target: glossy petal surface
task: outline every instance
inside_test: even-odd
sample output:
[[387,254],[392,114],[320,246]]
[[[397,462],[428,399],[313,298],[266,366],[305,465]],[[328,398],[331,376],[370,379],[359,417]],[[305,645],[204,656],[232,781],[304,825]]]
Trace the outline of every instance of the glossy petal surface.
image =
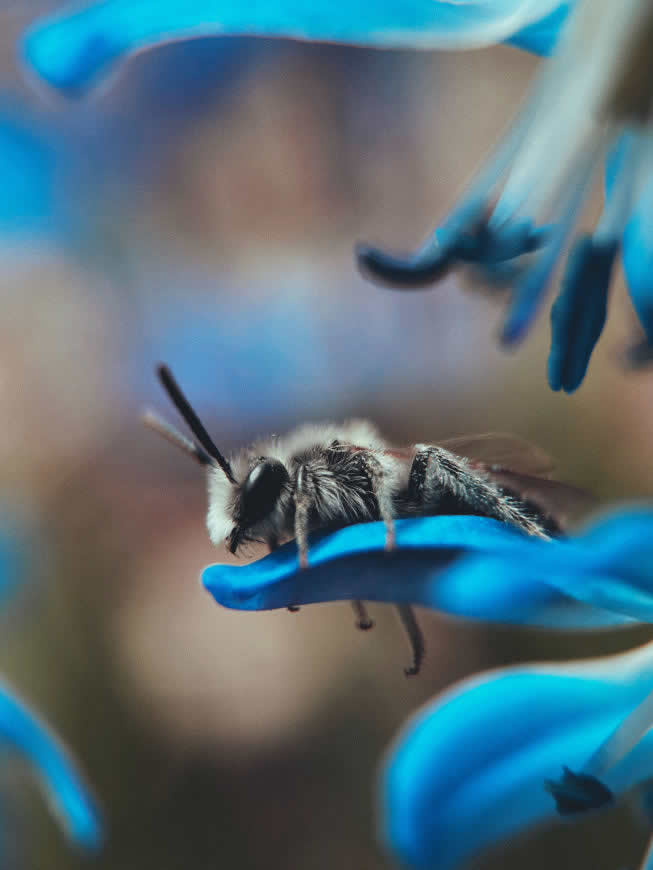
[[467,618],[514,623],[585,627],[618,623],[633,619],[653,622],[653,514],[641,509],[604,518],[577,538],[548,541],[527,537],[505,525],[484,517],[442,516],[397,521],[397,551],[385,553],[383,523],[357,524],[316,540],[309,549],[309,569],[299,572],[296,547],[292,542],[264,558],[244,566],[212,565],[203,572],[203,583],[220,605],[245,610],[269,609],[332,600],[354,599],[415,603]]
[[[135,51],[163,42],[200,36],[251,35],[410,48],[455,48],[496,43],[548,15],[560,5],[559,0],[477,0],[473,2],[455,3],[432,0],[354,0],[345,6],[337,3],[316,4],[307,0],[262,0],[256,3],[238,3],[233,0],[196,0],[192,4],[181,0],[102,0],[85,8],[73,7],[35,25],[24,40],[24,56],[34,71],[49,84],[69,94],[81,93],[104,77],[120,59]],[[531,38],[524,35],[523,45]]]
[[[653,651],[649,646],[628,654],[579,664],[523,666],[495,672],[460,684],[417,714],[399,736],[384,765],[381,787],[381,833],[388,847],[406,866],[449,870],[502,840],[512,839],[529,826],[555,819],[555,803],[544,787],[545,780],[559,780],[564,765],[579,771],[599,744],[608,737],[621,720],[653,690]],[[633,751],[605,775],[604,784],[616,795],[653,775],[653,734],[648,734]]]
[[42,785],[52,807],[57,814],[69,837],[79,846],[85,849],[95,850],[101,845],[103,838],[102,826],[95,802],[81,776],[67,752],[48,727],[4,685],[0,685],[0,737],[14,751],[22,755],[33,767]]

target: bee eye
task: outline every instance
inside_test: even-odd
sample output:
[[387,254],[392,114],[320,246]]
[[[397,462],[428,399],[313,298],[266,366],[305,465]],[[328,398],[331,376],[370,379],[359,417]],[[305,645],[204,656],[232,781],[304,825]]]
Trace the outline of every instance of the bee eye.
[[263,459],[251,470],[241,490],[240,523],[245,526],[251,526],[269,514],[274,507],[285,485],[289,480],[289,476],[283,464],[275,460]]

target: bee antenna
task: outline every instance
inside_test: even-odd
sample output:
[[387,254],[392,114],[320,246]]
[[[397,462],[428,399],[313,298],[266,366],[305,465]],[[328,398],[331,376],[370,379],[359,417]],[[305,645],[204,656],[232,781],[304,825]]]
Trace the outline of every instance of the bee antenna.
[[230,464],[221,453],[211,438],[174,378],[169,368],[163,364],[159,364],[156,369],[159,380],[173,403],[187,424],[208,457],[220,467],[229,481],[235,484],[235,479]]
[[180,448],[198,462],[199,464],[204,466],[212,464],[212,460],[206,451],[179,431],[155,412],[150,409],[146,409],[141,416],[142,422],[149,428],[156,432],[173,445]]

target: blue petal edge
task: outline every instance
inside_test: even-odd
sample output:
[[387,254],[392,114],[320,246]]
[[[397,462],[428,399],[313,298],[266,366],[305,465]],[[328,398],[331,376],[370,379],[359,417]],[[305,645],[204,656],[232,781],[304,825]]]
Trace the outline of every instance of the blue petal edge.
[[[355,599],[420,604],[461,617],[519,624],[584,628],[631,622],[630,599],[613,609],[594,600],[583,601],[583,590],[589,588],[588,598],[597,594],[587,579],[597,573],[601,552],[607,560],[613,554],[573,539],[546,541],[528,537],[516,530],[489,518],[470,516],[437,516],[396,521],[397,547],[392,553],[385,552],[385,531],[383,523],[357,524],[311,540],[309,548],[309,568],[300,572],[296,547],[293,541],[260,560],[243,566],[213,565],[206,568],[201,577],[206,588],[220,605],[241,610],[264,610],[317,602]],[[618,559],[612,558],[606,578],[610,595],[619,597],[609,582],[618,585]],[[653,519],[647,514],[647,529],[653,528]]]
[[[30,67],[45,81],[69,95],[79,95],[100,82],[122,58],[146,47],[174,40],[203,36],[253,35],[416,49],[443,48],[450,49],[489,45],[510,38],[514,32],[527,25],[514,40],[524,48],[541,48],[550,43],[565,15],[556,14],[554,0],[524,4],[517,0],[453,4],[436,0],[385,0],[384,4],[369,0],[351,0],[346,9],[338,4],[318,4],[305,0],[261,0],[255,3],[237,3],[224,0],[139,0],[105,0],[82,7],[74,6],[39,21],[28,32],[23,42],[23,56]],[[532,23],[539,11],[546,23],[542,26]]]
[[[544,787],[547,780],[557,780],[566,765],[580,773],[596,749],[632,710],[642,703],[653,688],[653,672],[650,665],[653,648],[649,645],[621,655],[577,663],[529,665],[503,669],[464,681],[419,711],[401,731],[384,764],[381,781],[381,836],[388,847],[407,867],[448,869],[463,865],[490,846],[513,838],[529,827],[555,818],[555,803]],[[652,773],[651,748],[653,733],[649,732],[626,756],[605,773],[604,787],[616,796],[649,779]]]
[[104,839],[103,826],[99,809],[88,787],[65,748],[43,721],[7,687],[0,685],[0,737],[28,760],[35,770],[54,810],[72,841],[85,850],[96,851],[101,847]]

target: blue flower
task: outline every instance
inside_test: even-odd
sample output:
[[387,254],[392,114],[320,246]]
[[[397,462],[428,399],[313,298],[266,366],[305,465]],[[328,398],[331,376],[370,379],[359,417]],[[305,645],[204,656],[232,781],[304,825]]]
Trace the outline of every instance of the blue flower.
[[[605,321],[609,286],[616,258],[621,251],[633,300],[646,334],[646,343],[633,354],[633,361],[649,358],[653,327],[650,224],[651,202],[649,127],[652,72],[648,50],[653,14],[646,0],[560,2],[556,0],[488,0],[460,4],[423,0],[407,3],[360,0],[345,7],[307,2],[240,4],[209,0],[189,5],[178,0],[109,0],[81,9],[65,11],[36,24],[24,39],[24,54],[29,64],[45,81],[67,93],[81,93],[99,81],[125,56],[159,42],[204,35],[248,34],[419,48],[460,48],[505,41],[539,53],[557,52],[538,78],[529,101],[500,146],[447,219],[415,254],[403,259],[363,245],[357,253],[362,270],[378,281],[405,288],[431,284],[458,264],[468,266],[490,284],[509,289],[511,300],[500,339],[509,347],[523,338],[537,313],[584,204],[600,159],[621,140],[621,159],[614,161],[612,195],[595,230],[574,242],[552,315],[552,345],[548,369],[551,388],[571,392],[580,385]],[[558,38],[571,9],[570,21]]]
[[94,799],[68,753],[52,732],[38,716],[5,685],[0,684],[0,737],[6,746],[29,762],[38,776],[53,810],[59,818],[69,838],[78,846],[87,850],[96,850],[102,845],[103,831],[99,811]]
[[[68,94],[77,95],[95,85],[114,69],[118,61],[135,52],[159,43],[202,36],[229,35],[278,36],[310,40],[333,41],[391,47],[448,48],[472,45],[486,45],[512,37],[519,43],[519,31],[524,27],[523,45],[545,51],[555,37],[555,27],[568,5],[557,0],[482,0],[457,5],[436,0],[354,0],[345,7],[339,4],[317,4],[307,0],[266,0],[252,4],[243,4],[226,0],[196,0],[191,4],[179,0],[104,0],[84,8],[74,7],[36,23],[24,40],[24,56],[31,68],[50,85]],[[539,19],[544,19],[542,30],[532,27]]]
[[[653,645],[620,656],[577,664],[520,666],[469,680],[425,708],[402,732],[385,762],[381,788],[381,834],[387,846],[407,867],[449,869],[534,824],[611,805],[625,791],[653,777]],[[468,618],[516,623],[585,628],[653,621],[653,510],[637,507],[600,518],[576,537],[548,541],[528,536],[487,518],[442,516],[396,522],[397,551],[386,553],[383,523],[360,524],[314,539],[309,550],[309,568],[299,571],[294,542],[247,566],[215,565],[204,570],[202,582],[220,604],[248,611],[331,600],[356,599],[418,604]]]
[[487,848],[520,833],[530,826],[610,806],[625,792],[653,777],[653,649],[652,644],[622,655],[573,664],[517,666],[469,679],[429,704],[405,726],[385,760],[381,780],[381,834],[388,848],[407,866],[443,870],[459,866]]
[[611,194],[596,228],[574,241],[551,316],[552,344],[549,362],[549,383],[554,390],[574,391],[581,383],[605,321],[609,287],[616,258],[622,248],[633,299],[647,336],[653,335],[649,266],[652,248],[643,227],[649,205],[650,153],[649,118],[652,102],[648,47],[653,29],[653,11],[645,0],[617,4],[587,0],[579,3],[561,37],[553,59],[544,66],[520,115],[456,208],[417,253],[405,259],[362,245],[358,251],[361,268],[374,278],[396,286],[417,287],[433,283],[458,264],[468,265],[490,284],[510,289],[510,300],[500,339],[508,347],[523,339],[542,303],[561,255],[571,237],[602,158],[621,140],[612,164]]
[[579,536],[566,539],[544,540],[527,536],[492,519],[470,516],[438,516],[396,521],[397,547],[393,553],[384,552],[385,537],[383,523],[358,524],[312,540],[309,550],[309,568],[300,571],[294,541],[263,558],[245,565],[211,565],[203,573],[203,583],[219,604],[243,610],[259,610],[326,601],[357,599],[422,605],[467,618],[509,623],[581,628],[640,621],[653,623],[653,511],[636,509],[601,518]]

